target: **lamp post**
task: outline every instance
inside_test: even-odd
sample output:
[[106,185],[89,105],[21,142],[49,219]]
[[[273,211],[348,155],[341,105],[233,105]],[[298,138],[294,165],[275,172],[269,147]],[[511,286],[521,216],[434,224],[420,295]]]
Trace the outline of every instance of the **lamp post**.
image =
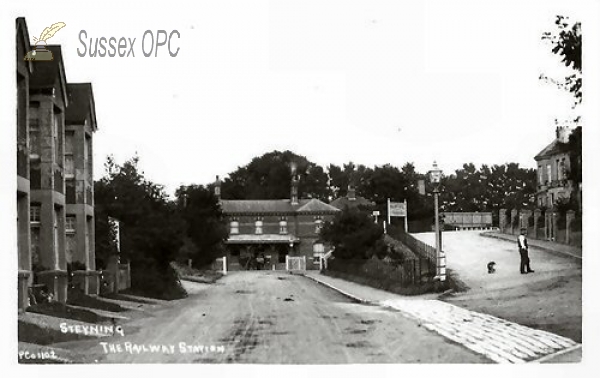
[[436,266],[436,275],[434,279],[444,282],[446,279],[445,256],[441,248],[440,226],[438,204],[439,186],[440,186],[442,170],[438,168],[437,163],[434,161],[432,170],[429,172],[430,180],[433,185],[434,202],[435,220]]

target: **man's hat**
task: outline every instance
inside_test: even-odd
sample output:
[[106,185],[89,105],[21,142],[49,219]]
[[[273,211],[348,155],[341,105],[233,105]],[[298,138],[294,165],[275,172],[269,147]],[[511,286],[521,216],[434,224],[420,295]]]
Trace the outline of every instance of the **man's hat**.
[[522,233],[526,233],[527,231],[527,229],[525,228],[521,228],[520,231]]

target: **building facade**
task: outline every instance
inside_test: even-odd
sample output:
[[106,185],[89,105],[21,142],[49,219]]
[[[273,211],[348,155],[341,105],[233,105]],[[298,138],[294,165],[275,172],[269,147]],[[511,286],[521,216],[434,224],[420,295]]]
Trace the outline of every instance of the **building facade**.
[[[228,270],[240,270],[252,268],[252,261],[261,256],[264,260],[264,269],[272,269],[281,270],[285,269],[286,257],[304,257],[306,262],[306,269],[319,269],[319,258],[326,252],[326,246],[320,237],[320,231],[325,221],[330,221],[339,210],[317,199],[298,199],[298,178],[293,178],[291,185],[291,194],[289,199],[269,200],[220,200],[221,207],[229,225],[229,237],[226,242],[228,266]],[[216,193],[220,198],[220,184],[217,180]]]
[[31,191],[30,214],[32,265],[36,274],[35,278],[37,283],[46,285],[57,301],[66,302],[68,277],[65,250],[65,200],[64,153],[65,112],[68,105],[66,79],[60,46],[47,46],[54,56],[54,61],[34,62],[34,72],[30,79],[29,106],[30,172],[30,185]]
[[[30,288],[34,286],[44,286],[54,299],[64,303],[67,299],[69,281],[77,282],[68,275],[70,264],[79,262],[80,271],[95,271],[93,212],[92,134],[96,129],[95,108],[91,84],[67,84],[61,47],[56,45],[47,46],[54,58],[50,61],[27,61],[23,59],[31,49],[25,19],[19,17],[16,21],[17,147],[17,177],[18,287],[19,309],[24,309],[28,306],[31,295]],[[99,283],[90,283],[83,279],[82,286],[88,294],[97,294]],[[97,272],[89,272],[82,275],[97,277]]]
[[66,255],[67,263],[71,265],[74,283],[86,293],[98,294],[99,286],[99,272],[96,271],[95,260],[94,199],[93,164],[93,135],[97,128],[94,97],[91,83],[80,83],[74,84],[68,83],[67,87],[69,103],[66,113],[65,136],[65,186],[66,220],[65,226],[66,238]]
[[556,130],[556,138],[547,146],[534,157],[537,163],[537,180],[536,205],[541,208],[552,208],[560,198],[569,198],[576,188],[575,183],[568,179],[568,173],[570,169],[570,157],[568,147],[569,136],[571,132],[570,128],[566,126],[558,126]]
[[32,62],[26,62],[23,58],[31,48],[26,24],[24,18],[17,18],[16,23],[16,42],[17,118],[17,226],[18,236],[17,240],[18,260],[18,304],[21,309],[27,307],[28,289],[33,279],[31,263],[31,243],[29,215],[30,211],[30,165],[29,157],[30,153],[29,144],[29,82],[33,67]]

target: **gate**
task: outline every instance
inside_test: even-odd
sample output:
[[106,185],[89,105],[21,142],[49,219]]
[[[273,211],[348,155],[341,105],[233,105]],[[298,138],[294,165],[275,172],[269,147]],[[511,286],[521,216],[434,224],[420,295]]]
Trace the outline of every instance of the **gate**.
[[305,271],[306,269],[306,256],[302,256],[292,257],[286,255],[286,270],[289,271]]

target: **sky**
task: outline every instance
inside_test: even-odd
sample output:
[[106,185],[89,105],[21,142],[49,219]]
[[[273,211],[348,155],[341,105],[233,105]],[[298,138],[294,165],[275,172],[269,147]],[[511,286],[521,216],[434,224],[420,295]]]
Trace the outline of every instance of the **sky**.
[[[566,14],[577,20],[582,10],[566,2],[530,1],[437,1],[415,2],[369,1],[237,1],[201,2],[193,6],[176,1],[158,11],[119,4],[56,7],[55,3],[23,2],[14,12],[26,18],[31,38],[58,20],[68,25],[47,42],[62,45],[68,82],[93,82],[98,128],[94,138],[96,179],[103,175],[106,155],[113,154],[119,163],[139,153],[141,167],[149,179],[166,186],[169,193],[181,184],[212,182],[216,175],[224,176],[266,152],[289,149],[320,165],[341,164],[351,161],[369,166],[414,162],[418,171],[427,172],[435,159],[447,174],[469,162],[491,165],[514,161],[527,168],[535,167],[534,156],[554,139],[554,120],[573,117],[572,96],[538,79],[542,72],[559,79],[566,70],[541,37],[543,32],[553,29],[556,14]],[[100,37],[135,38],[134,57],[82,57],[77,54],[84,49],[79,32],[87,32],[86,45]],[[163,47],[158,56],[144,57],[141,45],[145,30],[178,30],[180,38],[173,37],[173,49],[181,49],[175,58]]]

